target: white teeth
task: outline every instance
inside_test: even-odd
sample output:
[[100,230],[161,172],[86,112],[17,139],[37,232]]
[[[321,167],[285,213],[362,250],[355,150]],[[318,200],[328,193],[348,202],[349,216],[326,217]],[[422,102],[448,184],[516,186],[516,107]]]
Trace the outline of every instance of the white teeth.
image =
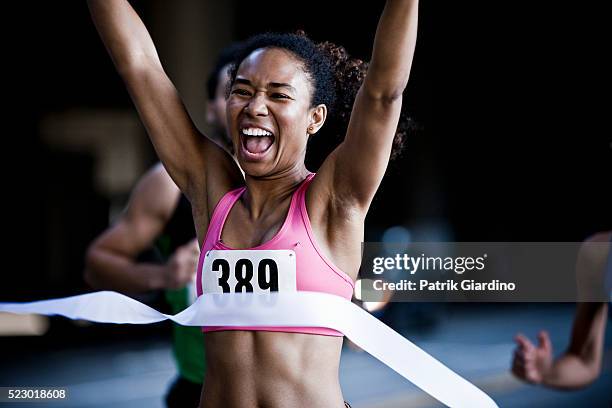
[[243,134],[249,136],[272,136],[272,133],[269,132],[263,129],[250,127],[252,128],[243,128],[242,131]]

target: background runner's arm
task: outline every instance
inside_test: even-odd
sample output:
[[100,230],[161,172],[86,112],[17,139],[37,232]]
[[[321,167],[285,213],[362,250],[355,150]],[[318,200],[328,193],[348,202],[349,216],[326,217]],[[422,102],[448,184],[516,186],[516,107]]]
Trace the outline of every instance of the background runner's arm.
[[[561,356],[554,360],[551,343],[546,332],[541,332],[538,346],[533,345],[527,338],[521,335],[517,336],[518,347],[515,353],[512,370],[517,377],[528,382],[541,384],[552,388],[567,389],[581,388],[593,382],[600,375],[603,356],[604,338],[607,319],[608,304],[600,302],[582,302],[577,305],[569,346]],[[592,293],[593,287],[602,288],[605,276],[608,257],[610,236],[608,232],[596,234],[585,241],[580,248],[576,265],[576,270],[579,292]]]
[[563,355],[556,359],[543,381],[545,385],[555,388],[567,388],[571,389],[583,387],[591,383],[598,377],[601,370],[604,337],[608,305],[604,303],[579,303],[575,317],[570,345]]
[[579,303],[575,317],[569,348],[559,357],[553,360],[553,352],[551,342],[547,333],[543,331],[538,335],[539,340],[538,345],[533,344],[528,338],[519,334],[516,338],[518,346],[514,354],[512,372],[519,378],[529,383],[540,384],[552,388],[572,390],[584,387],[596,380],[600,373],[602,364],[603,346],[608,307],[607,303],[592,303]]
[[[543,379],[543,384],[555,388],[571,389],[583,387],[593,382],[600,375],[603,356],[604,338],[607,319],[608,303],[588,302],[586,303],[578,303],[571,334],[570,343],[566,351],[554,361],[550,369]],[[581,246],[576,265],[576,271],[579,290],[590,292],[589,287],[602,288],[604,284],[608,254],[610,250],[610,232],[602,232],[589,237]]]
[[157,165],[142,178],[133,191],[128,206],[117,222],[98,237],[89,247],[86,257],[85,279],[95,289],[109,289],[124,292],[140,292],[154,289],[183,287],[189,282],[196,268],[199,251],[195,240],[177,249],[168,262],[164,265],[136,262],[136,258],[143,250],[150,248],[156,238],[162,231],[176,208],[180,192],[161,165]]
[[201,135],[190,118],[173,84],[165,73],[152,40],[142,21],[126,0],[89,0],[88,3],[93,21],[118,71],[125,83],[157,152],[164,165],[172,178],[183,192],[192,200],[194,196],[199,197],[211,169],[216,172],[215,179],[222,177],[239,177],[239,171],[230,156],[217,145]]
[[418,0],[388,0],[378,24],[371,62],[365,80],[355,100],[345,140],[330,156],[319,172],[326,172],[330,174],[333,196],[339,198],[344,206],[361,209],[366,211],[385,173],[400,115],[402,100],[402,93],[408,82],[416,41],[417,30]]
[[[551,368],[544,378],[543,383],[549,387],[571,389],[583,387],[593,382],[600,375],[603,356],[604,338],[607,319],[608,303],[586,302],[588,303],[578,303],[571,334],[570,344],[564,354],[555,360]],[[579,252],[576,267],[577,278],[580,291],[591,292],[593,287],[600,288],[604,286],[608,256],[610,249],[610,232],[602,232],[589,237],[582,245]]]

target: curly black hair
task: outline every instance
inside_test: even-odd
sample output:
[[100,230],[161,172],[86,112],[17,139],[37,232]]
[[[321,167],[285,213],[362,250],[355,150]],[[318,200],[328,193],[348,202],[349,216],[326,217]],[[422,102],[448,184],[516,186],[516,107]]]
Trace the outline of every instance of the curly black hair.
[[[303,68],[312,85],[313,93],[311,103],[311,108],[320,104],[326,104],[328,111],[328,125],[324,126],[334,136],[314,139],[325,140],[325,145],[317,148],[323,159],[340,143],[347,130],[354,101],[366,75],[369,63],[351,57],[344,48],[330,42],[316,43],[309,38],[302,30],[295,33],[265,33],[256,35],[246,40],[236,54],[236,58],[230,68],[230,76],[229,87],[234,83],[239,65],[254,51],[263,48],[279,48],[288,51],[303,63]],[[394,139],[391,159],[397,158],[401,153],[407,133],[413,122],[403,113]]]

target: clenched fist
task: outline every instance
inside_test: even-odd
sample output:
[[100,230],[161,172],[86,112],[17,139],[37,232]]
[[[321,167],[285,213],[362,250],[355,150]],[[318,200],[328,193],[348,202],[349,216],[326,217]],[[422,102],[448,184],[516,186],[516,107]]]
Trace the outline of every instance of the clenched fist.
[[193,278],[193,276],[196,272],[200,252],[199,249],[197,239],[194,239],[177,249],[167,263],[165,267],[165,278],[166,288],[173,289],[178,289],[186,286]]

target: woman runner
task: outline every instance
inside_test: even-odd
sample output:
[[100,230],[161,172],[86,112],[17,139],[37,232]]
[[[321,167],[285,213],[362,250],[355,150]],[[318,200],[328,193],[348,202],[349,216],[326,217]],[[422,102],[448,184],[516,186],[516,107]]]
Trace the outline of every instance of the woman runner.
[[[229,154],[201,134],[190,119],[170,79],[166,76],[145,26],[126,0],[89,0],[93,21],[132,97],[157,152],[168,173],[191,202],[195,226],[202,252],[198,274],[198,296],[217,291],[300,290],[327,292],[350,299],[359,267],[365,216],[388,165],[399,123],[403,93],[408,81],[416,39],[418,0],[388,0],[378,24],[371,61],[365,75],[365,64],[348,59],[343,50],[328,43],[318,45],[300,34],[263,34],[248,41],[231,74],[231,86],[227,103],[228,129],[241,170]],[[207,327],[205,336],[207,368],[200,407],[344,407],[338,376],[342,334],[326,328],[252,328]],[[213,267],[203,259],[210,250],[225,263],[224,254],[245,249],[264,253],[274,261],[288,250],[295,254],[295,267],[280,269],[274,283],[270,265],[262,282],[241,275],[238,284],[231,280],[223,281],[222,266]],[[317,133],[332,116],[348,120],[343,140],[325,160],[315,175],[304,164],[308,139]],[[232,271],[246,272],[242,265],[229,265]],[[201,283],[218,281],[218,288]]]

